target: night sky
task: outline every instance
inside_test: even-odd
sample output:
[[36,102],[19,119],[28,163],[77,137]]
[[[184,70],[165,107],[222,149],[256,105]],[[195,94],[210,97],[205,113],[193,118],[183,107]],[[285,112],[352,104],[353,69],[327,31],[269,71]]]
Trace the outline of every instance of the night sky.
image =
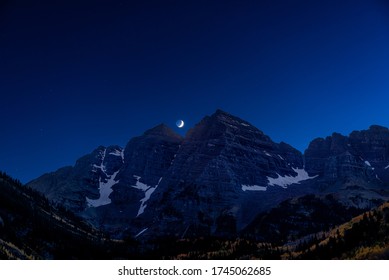
[[[115,144],[125,146],[129,139],[160,123],[165,123],[181,134],[218,108],[245,119],[266,133],[276,142],[285,141],[303,152],[313,138],[326,136],[336,131],[347,135],[353,130],[367,129],[372,123],[389,127],[389,1],[309,1],[145,1],[14,1],[0,3],[0,169],[25,182],[66,165],[73,165],[75,160],[99,146]],[[177,119],[183,119],[187,125],[180,130],[175,125]]]

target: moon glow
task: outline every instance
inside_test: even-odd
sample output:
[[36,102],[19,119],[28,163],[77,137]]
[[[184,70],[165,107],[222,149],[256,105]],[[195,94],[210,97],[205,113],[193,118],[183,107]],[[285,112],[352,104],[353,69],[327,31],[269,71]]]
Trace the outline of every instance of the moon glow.
[[184,121],[182,120],[177,120],[176,124],[178,128],[180,128],[184,127]]

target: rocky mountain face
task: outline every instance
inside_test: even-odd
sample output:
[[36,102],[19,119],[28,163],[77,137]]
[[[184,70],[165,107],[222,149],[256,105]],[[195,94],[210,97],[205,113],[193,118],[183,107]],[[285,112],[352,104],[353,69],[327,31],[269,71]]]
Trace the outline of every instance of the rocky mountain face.
[[366,130],[352,132],[348,137],[335,133],[331,136],[324,138],[318,138],[312,141],[305,153],[306,170],[310,174],[318,176],[317,185],[321,192],[325,192],[329,193],[334,192],[338,194],[338,199],[348,205],[363,208],[370,208],[378,205],[385,201],[389,195],[387,186],[389,185],[389,129],[375,125]]
[[336,133],[324,139],[320,138],[313,140],[304,154],[285,143],[275,143],[261,131],[247,122],[218,109],[213,115],[205,117],[182,138],[165,125],[160,125],[129,141],[124,149],[117,146],[101,147],[78,160],[73,167],[66,167],[33,180],[27,185],[45,194],[50,200],[63,205],[95,226],[119,237],[149,238],[159,236],[193,237],[210,235],[223,236],[236,236],[248,226],[258,229],[254,224],[260,214],[275,207],[283,201],[311,194],[322,196],[330,194],[344,207],[369,208],[389,198],[389,130],[375,125],[364,131],[353,132],[347,137]]
[[[88,205],[81,213],[84,217],[92,223],[112,233],[121,235],[124,229],[131,227],[136,229],[139,227],[132,224],[134,219],[143,214],[148,206],[148,201],[158,187],[163,177],[165,177],[172,163],[182,141],[182,137],[177,134],[165,125],[160,125],[147,131],[141,136],[131,139],[124,150],[119,154],[122,160],[121,164],[112,174],[112,180],[104,181],[104,187],[108,190],[106,203],[96,203]],[[100,187],[100,198],[97,194],[95,201],[100,201],[102,191]]]
[[303,170],[303,158],[301,153],[285,143],[278,144],[273,142],[268,136],[245,121],[219,110],[211,116],[205,118],[187,133],[166,175],[162,179],[158,188],[150,201],[150,211],[146,211],[142,219],[142,224],[146,225],[151,233],[157,230],[174,233],[180,237],[196,235],[234,235],[251,221],[258,212],[265,210],[294,194],[287,187],[293,184],[312,178]]
[[100,146],[91,153],[78,159],[73,167],[64,167],[52,173],[45,174],[37,179],[32,181],[28,184],[31,188],[36,189],[42,193],[53,202],[60,204],[73,211],[78,212],[83,211],[88,204],[97,205],[98,203],[93,202],[94,197],[102,202],[104,200],[108,203],[110,200],[104,194],[99,199],[99,188],[104,189],[104,186],[109,184],[114,180],[115,174],[120,168],[122,164],[122,148],[115,146],[106,147]]

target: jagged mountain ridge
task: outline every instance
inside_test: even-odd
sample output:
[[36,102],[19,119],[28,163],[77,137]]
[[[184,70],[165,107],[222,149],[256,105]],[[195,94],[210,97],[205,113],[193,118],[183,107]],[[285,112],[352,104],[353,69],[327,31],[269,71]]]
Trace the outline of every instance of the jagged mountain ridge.
[[312,141],[304,154],[307,173],[318,176],[317,183],[322,192],[338,192],[338,198],[351,206],[370,208],[377,206],[385,200],[388,195],[389,173],[389,129],[378,125],[372,125],[368,130],[354,131],[347,137],[338,133],[334,133],[326,138],[318,138]]
[[117,235],[125,234],[136,237],[163,235],[189,236],[204,235],[220,235],[233,236],[254,220],[257,215],[277,205],[285,199],[313,193],[332,193],[346,206],[372,207],[389,197],[387,189],[388,181],[386,163],[389,144],[388,130],[374,125],[368,131],[354,132],[348,137],[336,134],[326,138],[313,140],[304,154],[285,143],[275,143],[261,131],[247,122],[218,109],[213,115],[205,118],[187,133],[184,139],[165,125],[160,125],[129,141],[125,149],[116,146],[100,147],[90,154],[78,160],[74,167],[67,167],[32,181],[28,185],[46,194],[51,199],[66,206],[96,226]]

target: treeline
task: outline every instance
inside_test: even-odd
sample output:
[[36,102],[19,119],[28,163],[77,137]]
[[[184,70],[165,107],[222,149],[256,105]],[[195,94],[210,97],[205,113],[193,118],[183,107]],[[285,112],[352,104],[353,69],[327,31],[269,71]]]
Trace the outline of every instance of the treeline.
[[389,206],[385,206],[365,213],[360,217],[359,221],[354,222],[347,228],[341,227],[337,229],[335,235],[328,237],[323,240],[318,239],[314,240],[314,245],[304,249],[298,257],[301,259],[375,259],[389,259]]
[[255,241],[241,238],[234,239],[230,239],[208,236],[209,237],[179,239],[171,238],[160,238],[150,242],[152,249],[146,251],[141,257],[143,259],[179,259],[183,260],[208,259],[227,259],[280,259],[282,251],[271,244],[262,244]]

